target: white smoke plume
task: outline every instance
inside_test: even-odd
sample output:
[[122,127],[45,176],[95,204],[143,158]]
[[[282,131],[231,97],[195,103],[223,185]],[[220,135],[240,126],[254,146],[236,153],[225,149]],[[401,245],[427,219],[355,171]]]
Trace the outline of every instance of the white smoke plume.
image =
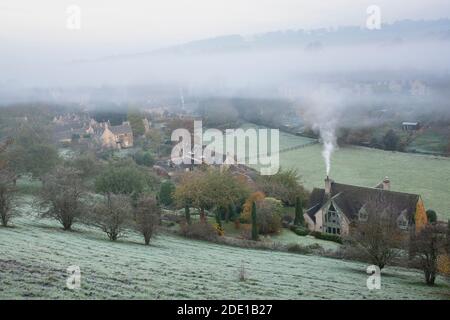
[[333,152],[337,149],[337,137],[336,132],[339,126],[342,111],[345,105],[342,92],[329,86],[322,86],[319,90],[312,93],[307,102],[308,106],[305,110],[304,117],[307,123],[311,126],[313,130],[319,133],[323,147],[322,154],[325,163],[326,175],[329,176],[331,172],[331,161]]
[[334,121],[331,121],[319,127],[320,132],[320,136],[323,144],[323,148],[322,155],[324,159],[326,168],[326,175],[329,176],[331,169],[331,158],[334,151],[337,145],[336,142],[336,132],[335,128]]

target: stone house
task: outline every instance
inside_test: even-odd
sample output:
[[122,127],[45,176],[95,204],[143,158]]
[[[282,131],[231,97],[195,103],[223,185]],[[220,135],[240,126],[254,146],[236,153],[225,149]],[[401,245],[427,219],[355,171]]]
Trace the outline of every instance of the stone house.
[[129,122],[124,122],[120,125],[116,126],[112,126],[106,123],[103,132],[100,137],[101,146],[104,148],[110,148],[117,149],[128,148],[133,147],[133,134],[131,126]]
[[390,181],[387,177],[379,184],[375,187],[371,188],[337,183],[327,177],[325,180],[325,188],[315,188],[312,193],[309,202],[309,209],[305,212],[304,217],[310,231],[313,231],[337,235],[348,235],[353,221],[367,221],[369,215],[365,208],[371,205],[370,201],[382,197],[384,203],[389,210],[389,214],[395,214],[395,218],[400,229],[406,231],[419,227],[427,222],[426,211],[420,195],[390,191]]

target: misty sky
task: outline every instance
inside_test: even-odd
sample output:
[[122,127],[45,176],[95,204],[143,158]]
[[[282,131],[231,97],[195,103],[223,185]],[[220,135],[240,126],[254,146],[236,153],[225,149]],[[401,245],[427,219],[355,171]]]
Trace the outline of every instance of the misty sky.
[[[380,52],[377,48],[337,49],[319,54],[309,55],[304,52],[261,53],[238,57],[232,56],[169,60],[152,59],[78,65],[71,62],[85,59],[89,60],[114,55],[144,52],[163,47],[216,36],[231,34],[247,35],[279,30],[345,26],[365,26],[368,6],[375,4],[381,8],[382,23],[389,23],[408,18],[412,20],[450,18],[450,0],[336,0],[330,1],[310,0],[71,0],[0,0],[0,85],[20,84],[45,86],[71,84],[75,85],[113,83],[118,84],[178,81],[204,83],[228,82],[242,85],[253,84],[259,81],[286,79],[291,71],[306,72],[353,70],[407,68],[413,67],[425,70],[448,68],[448,46],[436,48],[432,45],[410,44],[396,48],[394,52],[384,49]],[[68,15],[66,11],[69,5],[78,5],[81,10],[81,30],[71,30],[66,27]]]
[[[364,25],[366,20],[366,8],[370,5],[375,4],[381,7],[383,23],[404,19],[433,19],[450,17],[450,2],[446,0],[337,0],[330,1],[314,0],[133,0],[129,1],[109,0],[41,0],[37,1],[21,0],[1,0],[0,5],[0,39],[4,43],[23,45],[28,43],[43,46],[61,45],[70,46],[75,52],[79,46],[89,46],[85,50],[105,52],[114,47],[116,52],[123,53],[149,49],[204,38],[227,34],[249,34],[284,29],[331,27],[342,25]],[[66,8],[72,4],[78,5],[82,11],[82,27],[80,31],[67,30],[66,25]]]

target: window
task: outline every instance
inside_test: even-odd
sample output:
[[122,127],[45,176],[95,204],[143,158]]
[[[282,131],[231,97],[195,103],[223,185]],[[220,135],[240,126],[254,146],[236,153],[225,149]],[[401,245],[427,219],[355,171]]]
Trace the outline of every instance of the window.
[[368,219],[368,214],[365,208],[366,207],[362,207],[359,212],[358,217],[360,221],[367,221]]
[[340,235],[341,233],[340,232],[340,228],[337,228],[337,234]]
[[408,228],[408,221],[404,215],[403,213],[402,216],[401,214],[397,220],[397,224],[399,228],[403,230],[407,230]]
[[338,218],[337,213],[333,205],[331,205],[327,213],[325,220],[326,222],[330,222],[335,224],[338,223]]
[[333,234],[339,234],[341,225],[340,216],[333,203],[331,203],[328,209],[324,215],[324,224],[325,226],[324,231],[326,231],[326,233]]

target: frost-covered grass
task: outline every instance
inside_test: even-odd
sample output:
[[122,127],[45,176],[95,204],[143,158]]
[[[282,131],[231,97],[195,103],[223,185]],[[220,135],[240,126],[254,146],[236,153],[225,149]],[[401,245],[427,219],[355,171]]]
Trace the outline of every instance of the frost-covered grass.
[[72,159],[75,155],[75,153],[72,149],[68,148],[59,148],[58,151],[59,156],[63,159],[66,160]]
[[[422,195],[426,208],[431,208],[437,211],[440,219],[450,219],[450,199],[449,195],[450,185],[450,158],[394,152],[358,147],[345,147],[337,150],[332,157],[331,176],[335,181],[363,186],[373,187],[386,176],[391,177],[391,190],[418,194]],[[325,168],[321,153],[322,146],[318,144],[280,154],[280,163],[283,168],[296,168],[301,176],[304,183],[309,189],[316,187],[323,187],[325,175]]]
[[[365,264],[297,254],[238,248],[166,235],[158,236],[149,247],[143,245],[141,237],[133,234],[118,242],[110,242],[103,233],[77,224],[73,232],[62,231],[55,222],[23,216],[16,220],[14,228],[0,228],[0,299],[10,298],[87,299],[125,298],[130,299],[340,299],[449,299],[450,286],[442,278],[438,279],[436,287],[431,288],[424,285],[421,272],[400,268],[389,267],[383,273],[381,290],[369,291],[366,287]],[[81,269],[81,289],[73,291],[66,288],[66,268],[77,264]],[[242,264],[247,275],[247,281],[238,281]]]
[[318,244],[325,250],[337,250],[340,246],[340,244],[331,241],[321,240],[309,235],[307,236],[300,236],[296,234],[292,231],[288,229],[283,228],[279,235],[271,236],[271,240],[284,244],[298,244],[302,246],[306,246]]
[[32,179],[31,177],[27,176],[21,176],[17,181],[16,185],[18,189],[19,192],[23,194],[35,194],[39,191],[42,186],[42,182],[36,179]]

